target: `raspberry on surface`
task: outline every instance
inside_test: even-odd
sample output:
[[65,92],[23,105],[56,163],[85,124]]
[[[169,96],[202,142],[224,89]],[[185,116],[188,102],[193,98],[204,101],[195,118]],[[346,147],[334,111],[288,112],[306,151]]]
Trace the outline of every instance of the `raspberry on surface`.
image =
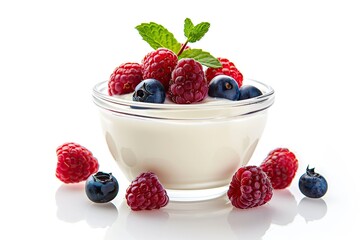
[[108,84],[108,92],[110,96],[115,95],[119,95],[127,93],[133,92],[136,86],[143,80],[142,73],[142,68],[140,64],[138,63],[131,63],[130,62],[122,64],[116,68],[115,69],[111,75]]
[[98,171],[99,166],[98,161],[89,150],[79,144],[72,142],[68,142],[70,143],[65,143],[57,148],[56,152],[58,160],[57,164],[56,173],[56,177],[60,180],[65,183],[76,183],[87,180],[90,175]]
[[270,152],[264,161],[260,164],[261,169],[267,174],[271,181],[272,185],[274,189],[283,189],[289,186],[294,178],[296,173],[298,169],[298,161],[294,153],[290,151],[286,148],[276,148]]
[[176,54],[170,50],[165,48],[160,48],[156,50],[147,54],[142,61],[143,79],[148,79],[150,78],[155,79],[161,82],[166,90],[167,90],[169,86],[169,82],[171,78],[171,74],[176,65],[178,61],[178,58]]
[[154,173],[150,172],[145,172],[147,173],[142,173],[132,181],[128,188],[127,187],[125,198],[126,196],[127,203],[130,208],[135,211],[146,210],[158,209],[167,205],[169,201],[169,198],[166,191],[161,184],[158,178]]
[[273,193],[273,189],[270,181],[266,174],[259,167],[255,166],[246,166],[238,169],[236,173],[234,174],[227,193],[228,197],[234,207],[235,206],[237,208],[246,209],[263,205],[271,200]]
[[219,57],[218,59],[222,65],[222,67],[218,68],[208,68],[205,73],[207,81],[210,82],[215,76],[220,75],[226,75],[231,77],[235,79],[240,87],[242,86],[243,79],[243,75],[242,74],[236,67],[234,63],[225,58],[221,58]]
[[179,61],[172,73],[172,77],[170,81],[169,94],[172,101],[179,104],[189,104],[202,101],[206,97],[208,93],[208,84],[206,81],[203,69],[201,64],[195,60],[190,58],[184,58]]

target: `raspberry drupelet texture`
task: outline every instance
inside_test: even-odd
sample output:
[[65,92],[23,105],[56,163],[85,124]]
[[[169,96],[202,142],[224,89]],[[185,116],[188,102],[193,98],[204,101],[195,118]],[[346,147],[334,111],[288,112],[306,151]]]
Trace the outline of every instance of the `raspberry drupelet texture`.
[[234,174],[227,194],[233,206],[237,208],[245,209],[260,206],[268,202],[272,197],[273,193],[272,191],[273,189],[270,181],[266,174],[257,166],[246,166],[242,167]]
[[175,67],[177,63],[178,59],[177,55],[169,49],[160,48],[156,50],[147,54],[144,58],[142,62],[143,78],[146,79],[152,78],[157,80],[161,82],[166,90],[167,90],[169,86],[169,82],[171,78],[171,73]]
[[138,63],[124,63],[117,67],[113,72],[110,77],[110,79],[108,83],[108,92],[110,96],[115,95],[119,95],[127,93],[133,92],[136,86],[143,80],[142,75],[142,68],[140,64]]
[[172,101],[179,104],[188,104],[202,101],[207,95],[208,91],[208,84],[205,78],[204,72],[200,63],[193,59],[189,58],[184,58],[179,61],[172,73],[172,77],[170,83],[169,93]]
[[65,143],[57,148],[56,152],[58,160],[57,164],[56,173],[56,177],[65,183],[76,183],[87,180],[90,175],[98,171],[99,166],[98,161],[89,150],[77,143],[69,142],[70,143]]
[[158,178],[154,173],[150,172],[146,172],[141,174],[133,180],[129,186],[126,191],[126,198],[128,206],[134,211],[158,209],[167,205],[169,201],[169,198],[166,191],[161,184]]
[[218,59],[222,65],[222,67],[220,68],[208,68],[206,71],[206,78],[209,83],[215,76],[220,75],[226,75],[231,77],[235,79],[240,87],[242,86],[243,79],[243,75],[242,74],[236,67],[234,63],[225,58],[218,58]]
[[271,182],[274,189],[283,189],[289,186],[294,178],[296,173],[298,169],[298,161],[294,153],[290,151],[286,148],[276,148],[269,153],[265,160],[261,163],[260,167],[269,177]]

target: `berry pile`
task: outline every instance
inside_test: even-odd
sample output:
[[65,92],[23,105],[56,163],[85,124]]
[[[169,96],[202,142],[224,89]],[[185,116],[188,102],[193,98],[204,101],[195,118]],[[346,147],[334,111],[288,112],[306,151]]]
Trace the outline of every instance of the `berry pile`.
[[[184,33],[187,38],[186,43],[179,43],[169,31],[162,26],[153,22],[149,23],[144,23],[136,27],[143,39],[150,44],[154,51],[147,53],[139,64],[130,62],[122,64],[114,70],[110,77],[108,85],[108,92],[110,96],[116,95],[120,95],[133,92],[133,101],[155,103],[164,103],[162,95],[166,97],[176,104],[186,104],[197,103],[202,101],[209,96],[216,98],[223,98],[235,101],[256,97],[262,95],[262,92],[254,86],[247,86],[243,89],[243,76],[233,62],[226,58],[222,57],[215,58],[211,54],[200,49],[192,49],[186,44],[199,41],[205,34],[209,28],[210,24],[205,21],[195,26],[190,19],[186,19],[184,26]],[[144,89],[144,81],[148,81],[147,87],[153,89],[153,91],[137,91],[141,88]],[[163,87],[158,87],[160,83]]]
[[[294,178],[298,168],[298,161],[294,153],[285,148],[276,148],[270,152],[260,166],[244,166],[239,168],[233,176],[228,188],[227,196],[234,207],[244,209],[262,206],[271,200],[274,189],[283,189],[289,186]],[[86,194],[90,200],[96,203],[105,203],[113,200],[117,195],[119,190],[119,186],[116,178],[110,173],[98,171],[99,165],[97,160],[88,149],[76,143],[70,142],[62,145],[57,148],[58,161],[56,171],[56,176],[65,183],[76,183],[86,180],[85,187]],[[129,207],[134,211],[158,209],[167,205],[169,201],[167,193],[156,174],[152,172],[145,172],[136,177],[127,188],[125,195],[126,201]],[[325,195],[328,187],[325,178],[308,167],[306,173],[301,176],[299,180],[299,189],[306,196],[312,198],[319,198]]]
[[[99,203],[106,203],[112,201],[117,195],[119,191],[119,185],[117,179],[110,173],[98,171],[99,167],[98,161],[88,149],[77,143],[71,142],[63,144],[56,149],[58,160],[55,174],[58,179],[67,184],[86,181],[84,186],[86,195],[92,202]],[[167,205],[169,201],[169,198],[166,191],[161,184],[157,176],[153,172],[141,173],[136,179],[134,179],[131,183],[126,191],[126,200],[131,209],[135,211],[142,210],[147,210],[158,209]]]

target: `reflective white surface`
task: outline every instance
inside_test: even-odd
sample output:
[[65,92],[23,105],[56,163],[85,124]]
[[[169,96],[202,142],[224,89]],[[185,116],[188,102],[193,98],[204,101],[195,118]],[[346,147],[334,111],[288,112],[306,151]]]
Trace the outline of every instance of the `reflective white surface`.
[[[11,239],[165,239],[321,239],[344,237],[354,240],[357,235],[360,191],[358,185],[360,120],[358,106],[360,51],[358,29],[359,16],[356,1],[245,1],[224,1],[206,4],[185,0],[177,6],[167,1],[137,1],[125,3],[121,1],[23,1],[0,1],[0,76],[1,84],[0,105],[1,177],[3,185],[0,198],[1,234]],[[235,62],[246,77],[263,81],[272,86],[276,92],[275,103],[270,110],[266,129],[249,164],[259,165],[269,151],[277,147],[287,147],[296,153],[299,160],[299,170],[292,185],[286,190],[274,192],[273,199],[265,206],[247,210],[234,209],[225,197],[211,201],[192,203],[171,203],[159,211],[131,212],[123,200],[128,183],[112,159],[102,135],[97,110],[91,100],[91,89],[98,82],[106,79],[117,65],[127,61],[139,61],[151,49],[141,38],[134,28],[138,23],[153,21],[163,24],[182,40],[183,19],[189,17],[195,22],[208,21],[212,24],[207,35],[193,46],[230,59]],[[119,196],[109,204],[101,205],[91,203],[86,197],[82,184],[65,185],[55,178],[56,147],[67,141],[75,141],[90,149],[99,160],[101,170],[114,173],[120,184]],[[329,185],[328,193],[321,199],[313,200],[305,198],[298,189],[296,182],[309,164],[325,176]]]

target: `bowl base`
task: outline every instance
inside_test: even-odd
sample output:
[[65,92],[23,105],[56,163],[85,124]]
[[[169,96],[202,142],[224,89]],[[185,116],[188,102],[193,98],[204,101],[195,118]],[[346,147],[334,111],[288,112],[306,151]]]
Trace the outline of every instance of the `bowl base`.
[[192,190],[182,190],[166,189],[167,193],[171,202],[191,202],[204,201],[213,199],[218,198],[225,195],[228,189],[228,186],[225,186],[221,187],[208,189]]

